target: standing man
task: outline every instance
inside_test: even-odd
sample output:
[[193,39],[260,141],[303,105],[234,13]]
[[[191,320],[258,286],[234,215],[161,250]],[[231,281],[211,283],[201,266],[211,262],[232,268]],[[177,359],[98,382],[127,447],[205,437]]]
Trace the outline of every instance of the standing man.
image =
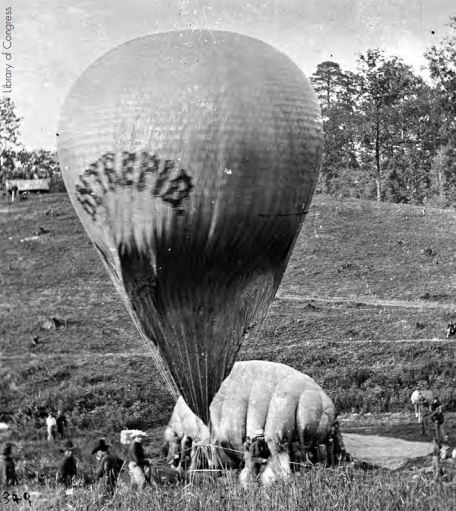
[[432,412],[430,416],[431,419],[434,424],[435,437],[435,441],[440,443],[448,441],[448,437],[445,433],[443,426],[444,420],[444,415],[441,409],[441,406],[437,406]]
[[8,443],[2,447],[0,457],[0,487],[5,487],[12,486],[17,484],[17,479],[14,462],[12,458],[12,445]]
[[67,440],[64,445],[64,448],[60,450],[64,452],[64,457],[59,468],[57,472],[56,477],[57,484],[63,484],[67,488],[72,486],[73,480],[77,475],[77,462],[74,456],[74,452],[75,448],[71,440]]
[[249,448],[249,451],[251,459],[253,476],[257,479],[263,471],[266,465],[271,454],[268,446],[266,442],[264,437],[264,433],[263,429],[259,429],[255,431],[253,440]]
[[46,419],[47,433],[47,438],[48,442],[52,442],[55,440],[56,434],[56,427],[57,423],[52,411],[50,411]]
[[417,408],[418,406],[417,419],[421,429],[421,436],[424,436],[426,432],[425,429],[425,422],[424,420],[427,413],[424,413],[424,407],[428,405],[429,407],[428,402],[421,392],[420,392],[418,397]]
[[133,489],[142,490],[146,481],[144,471],[146,465],[146,461],[144,449],[142,443],[143,438],[148,435],[140,431],[135,431],[133,434],[132,441],[129,447],[128,452],[129,469],[131,481],[131,486]]
[[91,452],[95,454],[98,462],[96,470],[96,478],[104,481],[107,493],[111,495],[114,493],[121,468],[124,462],[109,452],[110,446],[106,444],[105,439],[100,439],[98,443]]
[[60,439],[64,439],[65,437],[65,429],[67,426],[67,421],[65,416],[62,412],[61,410],[58,410],[56,421],[57,433],[59,435]]

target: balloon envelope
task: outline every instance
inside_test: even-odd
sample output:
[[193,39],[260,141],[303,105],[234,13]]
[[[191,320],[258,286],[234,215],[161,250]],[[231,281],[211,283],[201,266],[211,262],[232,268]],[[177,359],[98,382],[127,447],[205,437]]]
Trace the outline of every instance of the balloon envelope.
[[207,423],[210,402],[232,367],[244,335],[256,324],[260,324],[275,294],[314,191],[320,165],[322,135],[318,102],[305,76],[287,57],[261,41],[237,34],[212,31],[185,31],[159,34],[130,41],[105,54],[83,73],[66,99],[59,128],[58,151],[65,184],[76,211],[99,252],[144,339],[151,341],[158,360],[165,359],[171,384],[180,391],[191,408]]

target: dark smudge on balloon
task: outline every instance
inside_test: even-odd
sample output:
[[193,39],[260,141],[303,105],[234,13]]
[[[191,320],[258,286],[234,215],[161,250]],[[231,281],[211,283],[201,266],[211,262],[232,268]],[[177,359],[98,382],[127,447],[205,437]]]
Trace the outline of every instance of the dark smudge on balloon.
[[[118,187],[133,187],[140,192],[147,188],[151,189],[153,196],[159,197],[165,202],[171,205],[179,213],[183,212],[181,207],[184,200],[188,198],[193,188],[192,178],[185,169],[177,168],[174,161],[169,159],[163,160],[156,155],[144,151],[139,153],[123,151],[117,159],[121,161],[116,162],[116,154],[109,152],[104,154],[95,162],[90,165],[79,177],[79,183],[75,186],[77,198],[84,211],[96,222],[98,208],[104,206],[104,197],[109,191],[113,192]],[[147,184],[148,176],[154,176],[155,181]]]

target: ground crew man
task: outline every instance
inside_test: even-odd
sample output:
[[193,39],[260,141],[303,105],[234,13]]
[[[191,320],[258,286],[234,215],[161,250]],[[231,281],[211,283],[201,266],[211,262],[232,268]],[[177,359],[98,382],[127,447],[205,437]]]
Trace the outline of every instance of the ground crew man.
[[167,451],[168,463],[172,469],[176,469],[179,467],[181,456],[182,443],[175,431],[171,440],[168,446],[168,453]]
[[181,468],[185,471],[186,470],[190,467],[191,463],[191,458],[193,441],[191,437],[189,436],[184,436],[183,440],[182,441],[182,450],[181,454],[180,463]]
[[91,452],[96,456],[98,462],[95,475],[97,479],[101,479],[104,481],[107,493],[112,495],[115,489],[120,471],[124,461],[118,458],[109,452],[109,445],[107,445],[104,439],[100,439],[98,443]]
[[0,487],[5,487],[12,486],[17,484],[17,479],[14,462],[12,458],[12,445],[8,443],[2,447],[0,454]]
[[143,437],[148,436],[142,432],[135,432],[128,450],[128,464],[131,481],[131,485],[132,489],[142,490],[146,481],[144,471],[146,464],[145,452],[142,443]]
[[249,448],[249,452],[251,459],[253,476],[256,478],[260,475],[268,461],[268,460],[271,455],[269,448],[265,440],[264,435],[264,431],[261,429],[259,429],[255,432],[253,440]]
[[60,466],[56,475],[56,480],[58,484],[62,484],[67,488],[71,486],[73,482],[73,480],[77,475],[77,462],[74,456],[74,452],[75,448],[71,440],[67,440],[64,444],[64,448],[60,450],[64,452],[64,458]]

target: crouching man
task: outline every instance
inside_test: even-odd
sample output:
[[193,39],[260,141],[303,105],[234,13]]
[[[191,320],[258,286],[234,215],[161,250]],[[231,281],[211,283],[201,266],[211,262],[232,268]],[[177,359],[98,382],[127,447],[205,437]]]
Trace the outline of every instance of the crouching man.
[[253,440],[249,447],[250,460],[252,468],[252,472],[255,479],[258,479],[263,471],[271,455],[271,453],[267,444],[264,437],[264,432],[261,428],[255,432]]

